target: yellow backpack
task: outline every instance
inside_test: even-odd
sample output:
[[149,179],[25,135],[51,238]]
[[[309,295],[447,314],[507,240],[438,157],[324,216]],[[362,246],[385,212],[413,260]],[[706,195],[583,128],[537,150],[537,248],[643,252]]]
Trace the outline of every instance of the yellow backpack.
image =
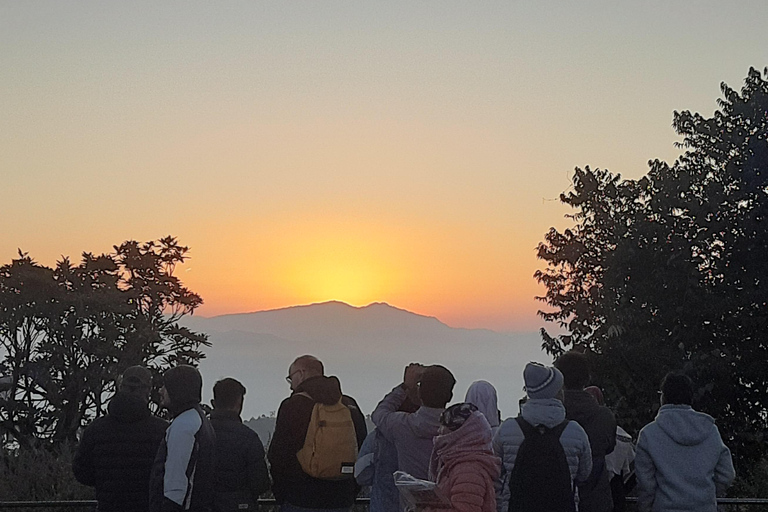
[[336,404],[330,405],[315,403],[302,450],[297,451],[297,457],[304,472],[313,477],[323,479],[335,479],[354,478],[354,466],[357,456],[357,440],[356,433],[350,410],[339,400]]

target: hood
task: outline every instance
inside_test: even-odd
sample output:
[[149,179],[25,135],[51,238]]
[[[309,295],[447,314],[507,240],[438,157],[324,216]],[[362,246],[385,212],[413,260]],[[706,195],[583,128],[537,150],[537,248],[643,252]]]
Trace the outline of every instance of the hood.
[[693,410],[689,405],[665,405],[660,408],[655,421],[662,431],[674,441],[678,444],[686,446],[694,446],[700,444],[710,436],[716,428],[714,419],[709,415]]
[[200,404],[202,394],[202,377],[197,369],[188,365],[180,365],[165,371],[163,378],[165,387],[171,403],[168,408],[174,418],[183,412]]
[[466,393],[465,402],[475,405],[488,421],[491,427],[499,426],[500,422],[496,389],[487,381],[480,380],[472,383]]
[[435,478],[439,477],[440,473],[447,470],[459,463],[471,462],[483,469],[493,481],[498,477],[500,472],[501,460],[493,454],[491,428],[483,414],[475,410],[470,417],[456,430],[443,435],[439,435],[434,438],[434,444],[429,471]]
[[521,416],[529,423],[534,426],[541,425],[550,428],[558,425],[564,421],[566,416],[566,411],[562,402],[555,398],[547,398],[545,399],[530,399],[523,404],[521,408]]
[[146,401],[139,397],[130,393],[122,392],[118,392],[113,396],[108,405],[108,412],[111,417],[122,423],[134,423],[143,420],[151,415]]
[[591,423],[593,417],[600,413],[601,408],[594,396],[587,392],[582,390],[564,390],[564,403],[566,407],[568,419],[576,421],[582,425]]
[[315,402],[319,402],[325,405],[332,405],[337,403],[342,397],[340,382],[336,376],[318,376],[308,378],[298,386],[294,393],[307,393]]

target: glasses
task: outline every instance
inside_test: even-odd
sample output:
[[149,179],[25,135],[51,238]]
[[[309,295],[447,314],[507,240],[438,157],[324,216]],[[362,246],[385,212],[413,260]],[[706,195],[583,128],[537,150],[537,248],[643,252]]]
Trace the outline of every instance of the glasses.
[[296,374],[302,372],[302,370],[300,369],[290,373],[286,378],[285,376],[286,381],[290,384],[292,384],[292,376]]

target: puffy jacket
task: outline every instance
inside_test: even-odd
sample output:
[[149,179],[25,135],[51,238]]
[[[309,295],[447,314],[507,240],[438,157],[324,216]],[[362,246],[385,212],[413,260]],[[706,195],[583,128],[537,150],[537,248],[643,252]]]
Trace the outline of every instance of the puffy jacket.
[[456,431],[435,437],[430,466],[430,479],[436,482],[439,490],[449,497],[453,510],[460,512],[496,512],[496,499],[494,484],[500,473],[501,459],[494,455],[491,444],[491,428],[483,414],[476,410]]
[[369,512],[397,512],[399,508],[399,493],[394,483],[393,473],[398,470],[397,450],[394,444],[385,438],[377,428],[369,433],[360,449],[355,467],[355,476],[359,485],[370,485],[370,499]]
[[212,508],[214,493],[214,462],[215,434],[210,422],[199,405],[195,404],[184,410],[174,409],[176,415],[168,428],[155,458],[150,481],[149,512],[173,512],[187,510],[194,512],[208,512]]
[[708,511],[713,512],[717,510],[716,497],[723,494],[735,477],[730,451],[724,444],[712,417],[694,410],[688,405],[664,405],[660,409],[655,420],[643,428],[639,435],[635,464],[638,486],[638,509],[644,512],[655,511]]
[[226,503],[226,494],[241,493],[250,494],[251,502],[255,504],[259,496],[270,488],[270,483],[264,448],[257,433],[242,423],[241,419],[237,412],[218,409],[214,409],[211,414],[210,421],[216,435],[215,470],[215,487],[216,503],[223,499]]
[[135,395],[119,392],[108,403],[108,415],[96,419],[84,431],[73,461],[73,471],[76,478],[82,484],[95,487],[99,511],[146,512],[148,505],[148,493],[150,474],[155,456],[169,422],[160,418],[152,416],[145,401]]
[[268,451],[268,457],[273,482],[272,487],[277,504],[288,503],[298,507],[326,509],[331,508],[345,508],[351,506],[359,489],[354,479],[328,480],[314,478],[303,471],[296,455],[303,446],[311,419],[312,411],[316,402],[331,405],[341,400],[350,410],[357,436],[358,448],[362,445],[367,433],[365,419],[354,399],[342,394],[339,380],[335,377],[318,376],[306,379],[289,397],[282,402],[278,410],[275,429]]
[[579,486],[579,512],[610,512],[613,508],[613,502],[610,481],[611,476],[605,466],[605,456],[613,451],[616,443],[616,423],[614,415],[607,407],[598,404],[594,396],[583,390],[571,390],[565,389],[564,402],[567,419],[578,422],[586,432],[591,446],[593,469],[588,480]]
[[[501,473],[495,484],[497,507],[497,512],[507,512],[509,503],[510,492],[509,487],[509,478],[514,465],[518,450],[524,439],[524,435],[517,422],[513,417],[503,422],[493,439],[493,449],[495,454],[501,458],[502,462]],[[560,442],[563,447],[569,467],[572,480],[576,482],[585,481],[589,476],[592,468],[591,449],[587,435],[582,427],[574,421],[570,421],[561,435]],[[521,408],[521,416],[529,423],[535,426],[542,425],[548,428],[553,428],[565,420],[565,408],[559,400],[553,399],[529,399]]]
[[438,408],[421,407],[414,413],[397,411],[407,396],[406,392],[401,386],[397,386],[383,398],[372,413],[371,418],[377,429],[389,440],[395,444],[398,456],[398,469],[420,479],[427,479],[430,458],[433,447],[433,439],[437,434],[440,426],[439,418],[444,409]]

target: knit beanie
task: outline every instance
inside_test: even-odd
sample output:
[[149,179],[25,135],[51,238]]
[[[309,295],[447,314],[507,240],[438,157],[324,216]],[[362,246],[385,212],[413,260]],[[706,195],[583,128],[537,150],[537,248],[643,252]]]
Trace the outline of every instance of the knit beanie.
[[199,404],[202,398],[202,378],[199,372],[195,367],[188,365],[180,365],[166,371],[163,376],[164,384],[172,405],[171,410],[190,405],[195,405]]
[[525,389],[527,394],[530,399],[541,399],[554,398],[563,386],[563,375],[556,367],[546,366],[536,362],[529,362],[524,369],[524,375]]

